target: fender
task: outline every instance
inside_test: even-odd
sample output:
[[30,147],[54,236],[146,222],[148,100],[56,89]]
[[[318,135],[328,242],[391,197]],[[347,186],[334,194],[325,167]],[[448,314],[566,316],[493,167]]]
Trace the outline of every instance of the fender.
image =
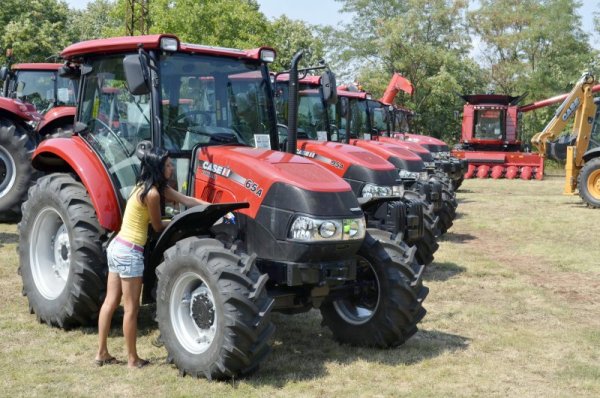
[[600,157],[600,147],[596,147],[585,152],[583,156],[583,160],[586,162],[587,162],[595,158]]
[[70,138],[55,138],[43,141],[35,151],[32,160],[33,167],[44,172],[71,172],[77,175],[87,190],[91,199],[101,226],[110,231],[115,231],[119,229],[121,224],[121,209],[110,177],[104,166],[94,151],[78,135]]
[[173,217],[166,229],[159,236],[153,248],[149,251],[148,262],[151,270],[155,269],[162,260],[163,254],[168,248],[172,246],[178,241],[193,236],[206,235],[210,235],[210,229],[214,224],[218,220],[226,214],[232,211],[249,207],[249,203],[245,202],[239,202],[235,203],[226,203],[203,205],[195,206]]
[[44,136],[52,130],[53,128],[63,126],[66,124],[73,124],[76,112],[76,107],[66,107],[62,106],[53,108],[43,116],[43,118],[38,125],[36,129],[40,135]]
[[33,121],[37,122],[42,120],[42,115],[36,111],[35,107],[31,104],[20,101],[20,100],[2,97],[0,97],[0,113],[8,116],[15,115],[16,117],[25,121]]

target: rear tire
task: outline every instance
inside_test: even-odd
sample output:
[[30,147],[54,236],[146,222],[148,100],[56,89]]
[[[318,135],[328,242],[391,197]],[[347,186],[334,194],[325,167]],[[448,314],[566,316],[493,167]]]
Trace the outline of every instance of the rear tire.
[[237,255],[217,240],[191,237],[183,240],[166,251],[164,261],[157,269],[158,282],[157,295],[157,315],[162,341],[168,352],[168,361],[174,363],[182,375],[203,376],[209,379],[224,379],[253,372],[270,351],[269,340],[275,328],[271,321],[271,310],[275,301],[267,294],[266,287],[267,275],[259,272],[255,264],[255,256]]
[[31,156],[37,144],[32,141],[24,128],[8,119],[0,118],[0,221],[2,222],[18,220],[21,214],[21,204],[27,199],[27,191],[36,179],[37,175],[31,164]]
[[[357,279],[360,284],[360,292],[343,299],[325,301],[320,308],[324,323],[332,332],[335,339],[342,343],[361,346],[391,347],[401,345],[417,331],[417,324],[424,316],[426,311],[421,304],[427,294],[427,288],[422,286],[421,275],[414,275],[411,282],[407,276],[414,272],[406,273],[410,266],[394,260],[386,251],[379,241],[367,234],[361,248],[357,254]],[[414,288],[420,286],[419,293],[415,293]]]
[[578,188],[580,196],[586,205],[592,208],[600,208],[600,158],[595,158],[585,163],[578,176]]
[[39,320],[50,325],[68,329],[75,326],[93,324],[97,319],[100,307],[105,296],[107,271],[106,256],[102,248],[102,243],[105,237],[104,231],[99,225],[94,208],[83,185],[68,174],[51,174],[40,179],[29,191],[29,197],[23,206],[23,217],[18,227],[20,236],[19,251],[20,263],[19,270],[23,283],[23,294],[28,297],[30,312],[36,314]]

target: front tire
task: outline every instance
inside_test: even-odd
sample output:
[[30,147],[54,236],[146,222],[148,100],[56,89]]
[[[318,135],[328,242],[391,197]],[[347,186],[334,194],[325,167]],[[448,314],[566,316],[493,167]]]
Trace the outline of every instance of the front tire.
[[595,158],[585,163],[578,176],[578,188],[580,196],[587,206],[594,208],[600,208],[600,158]]
[[36,314],[39,320],[54,326],[68,329],[75,326],[92,324],[96,320],[105,295],[107,270],[105,253],[102,248],[102,243],[105,237],[104,230],[100,227],[91,201],[83,185],[68,174],[51,174],[40,179],[30,190],[28,199],[23,206],[23,217],[18,227],[21,239],[19,245],[20,266],[19,270],[23,283],[23,294],[28,297],[30,312]]
[[0,221],[10,221],[17,220],[21,214],[21,204],[26,200],[29,187],[33,184],[37,175],[31,164],[31,156],[37,144],[32,141],[24,128],[7,119],[0,118]]
[[271,322],[271,311],[274,301],[266,292],[267,275],[259,272],[255,264],[255,256],[237,255],[217,240],[191,237],[183,240],[165,252],[165,260],[157,269],[158,282],[157,295],[157,316],[162,340],[168,352],[168,361],[174,363],[182,375],[203,376],[209,379],[225,379],[252,372],[270,351],[269,339],[274,331],[274,326]]
[[[422,286],[421,275],[415,275],[412,281],[408,280],[406,270],[409,266],[394,261],[386,252],[379,241],[367,234],[361,248],[357,254],[357,288],[348,297],[325,301],[320,308],[324,324],[331,329],[335,339],[342,343],[360,346],[391,347],[401,345],[417,331],[417,324],[424,316],[426,311],[421,304],[427,294],[427,289]],[[420,286],[419,293],[415,292],[411,286]]]

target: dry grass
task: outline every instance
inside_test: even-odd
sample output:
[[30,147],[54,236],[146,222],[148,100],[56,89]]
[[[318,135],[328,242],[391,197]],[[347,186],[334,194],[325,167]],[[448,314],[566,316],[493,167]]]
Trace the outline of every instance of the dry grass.
[[[151,359],[154,365],[142,370],[130,371],[123,366],[94,367],[92,363],[97,336],[95,328],[79,329],[67,332],[40,324],[28,313],[26,300],[21,295],[21,282],[16,272],[18,262],[15,249],[18,239],[15,225],[0,225],[0,356],[0,390],[12,396],[249,396],[417,396],[524,396],[543,397],[600,396],[600,272],[598,267],[600,256],[600,212],[585,208],[577,197],[561,196],[563,180],[555,176],[541,182],[466,180],[460,192],[459,218],[442,242],[434,264],[427,270],[426,281],[431,291],[426,303],[428,313],[418,334],[402,347],[390,350],[352,348],[336,344],[327,330],[320,327],[320,316],[316,311],[300,316],[275,315],[277,330],[273,343],[273,352],[252,378],[226,383],[179,377],[176,369],[164,363],[166,352],[149,344],[158,331],[151,320],[151,308],[143,308],[139,347],[141,354]],[[114,353],[123,358],[123,339],[116,319],[109,342]]]

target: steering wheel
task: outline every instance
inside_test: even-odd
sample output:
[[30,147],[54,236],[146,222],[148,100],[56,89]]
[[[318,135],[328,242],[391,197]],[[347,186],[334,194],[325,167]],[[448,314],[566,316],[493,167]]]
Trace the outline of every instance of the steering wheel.
[[186,112],[180,114],[171,121],[167,126],[167,127],[173,125],[173,124],[177,124],[184,119],[188,117],[198,115],[202,115],[208,118],[209,118],[212,113],[212,112],[208,111],[194,110]]
[[100,123],[115,139],[119,144],[123,150],[124,153],[129,157],[132,155],[135,150],[131,151],[128,149],[126,144],[125,143],[117,133],[107,124],[103,121],[99,119],[95,119],[95,121]]

